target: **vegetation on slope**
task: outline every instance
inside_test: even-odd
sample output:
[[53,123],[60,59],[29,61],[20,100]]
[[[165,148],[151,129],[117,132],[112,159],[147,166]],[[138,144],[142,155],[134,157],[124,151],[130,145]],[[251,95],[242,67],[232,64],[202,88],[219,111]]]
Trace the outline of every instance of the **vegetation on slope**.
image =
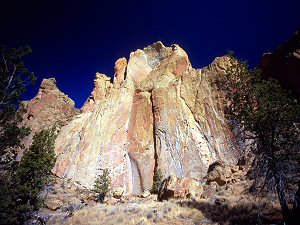
[[109,169],[104,169],[101,175],[98,176],[96,180],[94,186],[94,190],[96,194],[97,192],[97,201],[102,202],[103,202],[106,195],[110,192],[111,188],[111,178],[109,174]]
[[294,98],[286,91],[282,88],[276,80],[269,79],[269,80],[262,79],[261,73],[258,69],[250,70],[247,63],[236,59],[233,54],[229,54],[231,61],[231,65],[227,71],[227,76],[222,85],[227,94],[226,99],[228,107],[226,111],[228,119],[235,124],[240,124],[244,139],[250,139],[255,140],[256,147],[252,149],[255,156],[255,160],[253,166],[253,176],[256,181],[253,186],[253,190],[270,190],[275,189],[281,206],[284,218],[287,221],[290,215],[290,210],[288,206],[288,194],[289,190],[288,185],[291,165],[299,160],[299,150],[298,152],[299,139],[300,106]]
[[23,224],[31,215],[35,211],[42,205],[42,200],[39,193],[43,190],[44,186],[49,180],[50,174],[55,162],[54,144],[55,136],[54,130],[43,130],[35,135],[34,138],[33,143],[25,153],[19,165],[16,166],[14,171],[10,171],[3,175],[1,175],[2,186],[0,191],[1,199],[0,204],[1,220],[0,224]]
[[34,83],[36,79],[34,75],[25,65],[23,61],[24,57],[32,52],[29,46],[18,48],[7,48],[1,45],[0,50],[0,144],[1,167],[5,170],[0,171],[1,186],[0,187],[0,224],[22,224],[31,216],[32,212],[38,209],[42,201],[40,194],[48,180],[55,162],[54,141],[56,135],[54,129],[41,131],[34,136],[32,145],[26,151],[19,164],[15,160],[17,148],[24,148],[21,140],[29,134],[31,129],[17,125],[21,119],[19,114],[22,109],[18,109],[22,93],[26,92],[26,87]]

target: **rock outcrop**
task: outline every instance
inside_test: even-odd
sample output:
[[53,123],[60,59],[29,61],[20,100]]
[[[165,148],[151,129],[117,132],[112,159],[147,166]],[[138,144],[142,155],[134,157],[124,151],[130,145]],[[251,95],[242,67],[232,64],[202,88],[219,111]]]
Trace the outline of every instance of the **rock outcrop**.
[[226,184],[228,182],[230,182],[230,178],[232,177],[232,174],[238,171],[238,166],[232,166],[226,165],[223,163],[219,161],[217,161],[215,162],[209,166],[208,170],[207,179],[207,183],[209,184],[213,182],[215,182],[219,185],[222,186]]
[[146,190],[144,191],[140,194],[141,199],[142,198],[146,198],[150,196],[151,195],[150,191]]
[[219,57],[209,66],[201,70],[193,69],[186,53],[177,44],[166,48],[160,41],[145,48],[131,53],[128,61],[124,58],[118,60],[115,65],[115,76],[112,83],[107,75],[97,74],[95,81],[95,88],[82,109],[83,112],[62,128],[56,142],[57,161],[53,171],[57,176],[77,181],[87,188],[92,188],[95,178],[107,167],[110,171],[114,186],[122,186],[125,192],[141,193],[152,188],[154,168],[159,168],[165,177],[172,175],[180,178],[187,177],[199,179],[205,176],[209,165],[219,159],[231,164],[236,164],[239,153],[232,130],[226,123],[223,112],[224,102],[224,93],[217,88],[218,79],[222,78],[229,61],[227,57]]
[[161,185],[158,192],[158,200],[160,201],[167,200],[171,198],[178,198],[182,199],[187,198],[200,198],[202,194],[203,190],[203,188],[199,181],[194,180],[196,179],[190,178],[178,178],[174,176],[170,176],[164,180]]
[[259,66],[261,69],[264,77],[267,78],[271,77],[279,81],[282,86],[283,87],[288,90],[291,90],[296,98],[300,101],[300,28],[292,37],[278,48],[272,53],[268,53],[264,54],[262,58]]
[[56,81],[53,77],[48,79],[43,79],[38,94],[31,100],[22,102],[22,108],[24,109],[24,113],[22,115],[22,121],[21,125],[27,126],[31,128],[31,133],[24,142],[26,146],[29,146],[32,140],[34,133],[40,131],[44,129],[48,129],[54,126],[59,128],[66,125],[75,115],[79,114],[79,110],[75,108],[75,104],[73,100],[59,90],[56,85]]
[[117,187],[116,186],[112,192],[113,197],[117,199],[120,199],[122,196],[124,192],[124,188],[120,186]]

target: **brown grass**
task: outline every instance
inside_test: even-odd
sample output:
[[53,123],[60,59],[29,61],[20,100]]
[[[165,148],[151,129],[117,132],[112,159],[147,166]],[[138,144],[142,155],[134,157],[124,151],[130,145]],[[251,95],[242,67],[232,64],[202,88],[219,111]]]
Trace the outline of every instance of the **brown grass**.
[[82,224],[86,225],[107,224],[168,224],[172,225],[181,224],[204,224],[200,222],[205,219],[201,213],[196,209],[192,209],[186,206],[181,206],[175,202],[158,202],[154,201],[148,204],[142,203],[143,204],[135,203],[123,203],[112,206],[103,204],[99,204],[93,207],[88,207],[78,211],[74,212],[74,214],[68,217],[63,224]]

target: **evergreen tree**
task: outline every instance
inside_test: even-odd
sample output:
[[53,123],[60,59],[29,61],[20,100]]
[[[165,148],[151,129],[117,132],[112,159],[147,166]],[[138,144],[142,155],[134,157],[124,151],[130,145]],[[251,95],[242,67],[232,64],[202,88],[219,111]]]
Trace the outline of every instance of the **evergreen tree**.
[[95,182],[94,186],[94,190],[98,195],[97,201],[102,202],[103,202],[105,197],[109,192],[111,188],[111,179],[109,174],[109,170],[108,169],[104,169],[102,174],[98,176]]
[[[51,174],[51,170],[54,166],[56,157],[55,158],[54,145],[55,137],[56,137],[54,129],[49,130],[44,130],[37,133],[34,137],[33,142],[28,151],[24,155],[16,172],[16,178],[20,187],[20,193],[22,197],[22,201],[26,202],[30,201],[30,205],[36,209],[38,205],[38,195],[39,193],[47,182]],[[22,193],[27,193],[23,196]]]
[[286,184],[289,165],[299,154],[296,147],[299,146],[299,137],[300,107],[296,100],[285,91],[281,87],[277,81],[272,79],[266,80],[261,78],[261,73],[258,69],[250,70],[248,66],[247,62],[238,60],[230,53],[231,65],[227,72],[227,76],[222,85],[227,94],[226,99],[228,107],[226,111],[228,118],[234,123],[239,124],[241,128],[245,131],[244,138],[256,140],[257,146],[254,152],[256,157],[254,166],[255,178],[264,178],[264,182],[263,189],[269,189],[274,186],[277,193],[285,220],[287,220],[289,214],[289,210],[287,202],[287,188]]
[[161,170],[156,168],[154,171],[153,182],[151,190],[151,193],[156,194],[157,194],[160,186],[163,180],[163,176]]
[[32,53],[31,47],[27,46],[16,49],[17,48],[12,48],[8,49],[4,46],[0,46],[0,52],[1,56],[0,61],[0,104],[1,110],[6,109],[6,111],[2,111],[1,116],[1,120],[6,119],[10,116],[9,109],[12,109],[19,100],[22,94],[26,90],[26,86],[35,82],[36,78],[33,73],[28,70],[24,65],[23,58],[27,55]]
[[0,156],[6,153],[6,149],[20,147],[21,145],[20,140],[25,137],[29,133],[29,129],[27,128],[17,126],[17,124],[20,120],[20,116],[16,111],[20,101],[21,96],[25,91],[27,86],[34,83],[36,80],[34,73],[30,72],[25,66],[23,59],[24,57],[32,52],[31,48],[27,46],[16,49],[17,48],[11,48],[9,49],[4,46],[0,46],[0,115]]
[[41,200],[39,195],[45,185],[49,180],[50,174],[55,162],[54,143],[56,135],[53,128],[50,130],[44,130],[37,133],[34,137],[33,142],[29,149],[25,153],[15,172],[6,176],[1,177],[4,186],[0,190],[1,198],[0,205],[1,219],[2,217],[0,224],[21,224],[28,219],[33,211],[37,210],[40,206]]
[[0,188],[0,224],[2,225],[19,224],[18,221],[17,196],[16,198],[15,192],[14,192],[16,187],[15,186],[11,176],[8,174],[0,174],[0,179],[1,183]]

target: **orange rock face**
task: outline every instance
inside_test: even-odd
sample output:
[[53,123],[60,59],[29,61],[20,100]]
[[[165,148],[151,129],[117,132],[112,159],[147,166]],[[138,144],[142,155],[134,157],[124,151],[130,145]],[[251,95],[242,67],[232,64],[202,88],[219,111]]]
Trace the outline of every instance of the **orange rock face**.
[[127,65],[127,61],[126,58],[121,58],[116,61],[115,66],[114,82],[113,84],[115,88],[118,88],[123,84],[125,77]]
[[58,176],[72,179],[87,187],[92,188],[96,177],[101,174],[103,169],[108,168],[113,181],[113,186],[123,186],[125,193],[139,193],[151,188],[153,180],[153,172],[155,167],[159,168],[165,177],[172,175],[180,178],[185,177],[200,179],[206,174],[209,165],[219,159],[231,164],[236,162],[239,154],[231,129],[227,126],[223,111],[224,104],[222,91],[217,88],[218,79],[223,78],[229,59],[225,57],[218,58],[209,66],[201,70],[193,69],[186,53],[178,46],[165,47],[160,41],[143,49],[131,53],[127,64],[126,58],[119,59],[115,65],[115,77],[112,84],[109,78],[101,74],[96,75],[94,90],[82,109],[82,113],[78,115],[67,125],[63,127],[56,141],[56,147],[57,161],[53,171]]
[[22,116],[22,124],[31,128],[31,133],[24,142],[26,146],[29,146],[32,140],[34,133],[40,131],[44,129],[48,129],[54,126],[59,127],[66,125],[73,117],[79,113],[79,110],[74,107],[74,101],[67,96],[58,89],[56,85],[56,81],[53,77],[42,81],[38,94],[31,100],[22,102],[23,108],[25,109],[25,113]]
[[82,111],[85,112],[91,111],[96,103],[104,98],[108,95],[110,90],[112,87],[111,78],[110,78],[103,74],[97,73],[96,72],[96,77],[94,81],[94,89],[89,97],[84,104],[82,108]]

